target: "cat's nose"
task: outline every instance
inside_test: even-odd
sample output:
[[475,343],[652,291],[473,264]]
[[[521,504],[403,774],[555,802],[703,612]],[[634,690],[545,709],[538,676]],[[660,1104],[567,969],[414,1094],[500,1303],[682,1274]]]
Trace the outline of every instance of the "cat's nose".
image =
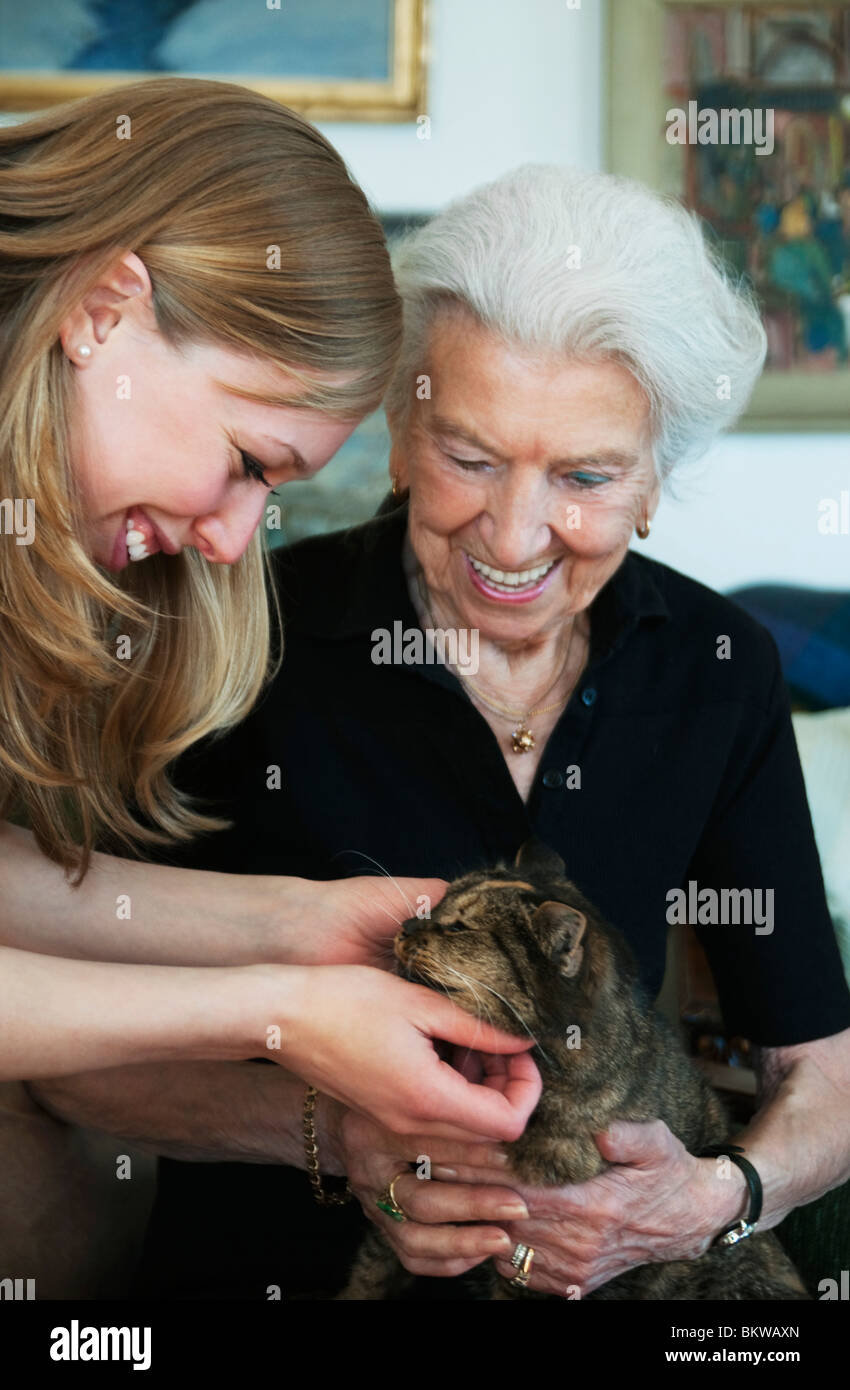
[[401,934],[406,937],[412,935],[423,926],[424,919],[420,919],[414,916],[401,924]]

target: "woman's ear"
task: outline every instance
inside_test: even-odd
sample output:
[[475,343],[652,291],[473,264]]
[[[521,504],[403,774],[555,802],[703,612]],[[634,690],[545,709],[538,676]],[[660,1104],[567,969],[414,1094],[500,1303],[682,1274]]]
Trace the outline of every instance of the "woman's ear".
[[386,416],[391,438],[389,465],[389,473],[395,496],[400,496],[409,490],[409,473],[407,461],[406,432],[402,420],[396,413],[387,411]]
[[149,273],[143,261],[134,252],[129,252],[103,271],[98,282],[90,288],[81,302],[63,321],[58,335],[67,356],[76,362],[82,348],[84,358],[90,358],[94,345],[104,343],[134,300],[149,302],[152,289]]
[[659,504],[661,492],[661,482],[656,478],[650,489],[647,499],[646,511],[650,522],[653,518]]

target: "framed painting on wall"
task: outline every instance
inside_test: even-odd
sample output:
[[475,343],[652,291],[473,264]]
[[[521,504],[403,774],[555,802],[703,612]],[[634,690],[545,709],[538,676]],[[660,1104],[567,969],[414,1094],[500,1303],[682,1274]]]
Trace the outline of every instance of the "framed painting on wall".
[[232,81],[256,89],[317,120],[412,121],[425,110],[425,0],[256,0],[145,0],[143,6],[123,0],[51,0],[49,6],[0,0],[0,111],[30,111],[147,76],[171,73]]
[[747,428],[850,429],[850,3],[782,3],[775,0],[610,0],[608,142],[609,169],[641,179],[694,209],[732,269],[755,288],[768,340],[767,364],[742,425]]

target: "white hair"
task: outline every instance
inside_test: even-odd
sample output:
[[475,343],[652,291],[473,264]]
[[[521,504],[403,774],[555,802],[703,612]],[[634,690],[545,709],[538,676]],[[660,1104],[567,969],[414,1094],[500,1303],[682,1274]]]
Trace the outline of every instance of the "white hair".
[[455,201],[426,224],[401,236],[393,253],[393,265],[404,308],[404,342],[385,402],[388,411],[406,419],[425,360],[429,328],[436,313],[458,305],[512,346],[578,361],[615,360],[628,368],[649,397],[655,468],[662,483],[677,463],[697,459],[744,408],[765,360],[766,338],[753,293],[706,242],[697,215],[632,179],[552,165],[527,164]]

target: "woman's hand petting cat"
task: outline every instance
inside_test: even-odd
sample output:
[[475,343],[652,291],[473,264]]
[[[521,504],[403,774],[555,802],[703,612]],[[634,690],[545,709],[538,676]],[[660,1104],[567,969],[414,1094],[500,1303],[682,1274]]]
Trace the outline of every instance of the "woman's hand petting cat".
[[[399,1134],[430,1134],[456,1140],[511,1140],[519,1137],[539,1099],[541,1082],[535,1063],[527,1053],[532,1039],[518,1038],[472,1016],[435,991],[370,967],[345,965],[315,967],[256,965],[242,968],[247,992],[238,1018],[237,1056],[258,1056],[255,1040],[263,1033],[274,1041],[266,1055],[319,1090]],[[483,1046],[506,1055],[502,1085],[473,1084],[440,1057],[437,1042],[473,1049]]]
[[[749,1199],[743,1174],[728,1161],[694,1158],[661,1120],[648,1123],[617,1122],[595,1139],[601,1155],[614,1166],[589,1181],[557,1188],[534,1188],[513,1184],[529,1208],[529,1220],[513,1222],[507,1227],[513,1247],[518,1241],[533,1247],[535,1254],[529,1288],[567,1298],[582,1297],[635,1266],[653,1262],[696,1258],[705,1252],[717,1234],[747,1212]],[[496,1260],[497,1272],[509,1279],[516,1275],[508,1257]],[[464,1176],[480,1181],[477,1170],[470,1169]]]
[[[400,1136],[351,1111],[344,1112],[335,1138],[349,1182],[366,1215],[377,1224],[405,1267],[413,1274],[454,1278],[499,1253],[509,1258],[515,1242],[507,1233],[507,1222],[530,1215],[525,1202],[499,1178],[509,1164],[509,1154],[496,1145],[453,1141],[426,1136]],[[376,1201],[400,1172],[393,1191],[408,1220],[397,1222],[377,1208]],[[455,1168],[483,1172],[486,1180],[474,1183],[432,1180],[438,1172],[447,1178]],[[512,1063],[535,1066],[526,1053],[506,1060]],[[413,1161],[416,1170],[402,1172]]]
[[388,876],[363,876],[331,881],[318,881],[291,878],[282,880],[286,890],[278,895],[274,921],[275,949],[274,959],[291,964],[314,965],[366,965],[387,969],[395,967],[393,939],[403,921],[430,910],[444,895],[447,885],[445,880],[438,878],[392,878]]

